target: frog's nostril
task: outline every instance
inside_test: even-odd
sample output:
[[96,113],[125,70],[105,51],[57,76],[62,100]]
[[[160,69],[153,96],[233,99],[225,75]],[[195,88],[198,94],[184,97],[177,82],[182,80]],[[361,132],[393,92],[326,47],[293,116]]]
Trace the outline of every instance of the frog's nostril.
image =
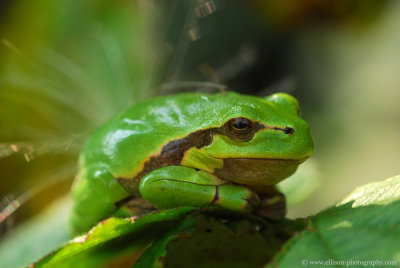
[[294,133],[295,131],[293,128],[289,127],[285,127],[283,130],[284,133],[289,135]]

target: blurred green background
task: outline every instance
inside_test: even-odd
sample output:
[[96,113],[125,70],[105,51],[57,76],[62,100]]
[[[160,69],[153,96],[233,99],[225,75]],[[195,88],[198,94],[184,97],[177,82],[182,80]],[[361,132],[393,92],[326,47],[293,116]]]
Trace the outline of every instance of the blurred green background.
[[315,154],[299,176],[312,176],[314,183],[304,185],[314,190],[308,198],[290,208],[289,217],[305,217],[335,203],[358,185],[392,176],[400,173],[400,36],[398,32],[400,25],[400,3],[396,1],[349,0],[337,1],[310,0],[300,1],[265,1],[199,0],[195,1],[61,0],[57,1],[9,0],[0,3],[0,196],[3,208],[15,197],[29,200],[3,224],[2,231],[36,214],[56,199],[67,194],[76,170],[77,156],[86,137],[116,112],[138,101],[160,94],[205,88],[215,89],[214,83],[226,84],[229,89],[249,94],[266,95],[278,91],[286,91],[297,97],[302,107],[303,116],[310,124],[315,144]]

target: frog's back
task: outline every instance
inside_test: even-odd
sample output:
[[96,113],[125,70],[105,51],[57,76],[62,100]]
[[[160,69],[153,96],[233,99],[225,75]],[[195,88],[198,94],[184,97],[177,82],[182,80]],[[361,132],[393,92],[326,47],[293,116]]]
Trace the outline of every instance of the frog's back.
[[178,139],[185,136],[189,133],[210,125],[215,119],[215,114],[211,112],[219,98],[221,94],[209,95],[194,93],[188,93],[167,97],[161,97],[139,103],[120,113],[96,131],[88,141],[81,156],[81,165],[88,165],[102,163],[111,173],[116,178],[122,177],[126,178],[133,177],[141,170],[144,163],[150,157],[159,153],[165,144],[172,140]]

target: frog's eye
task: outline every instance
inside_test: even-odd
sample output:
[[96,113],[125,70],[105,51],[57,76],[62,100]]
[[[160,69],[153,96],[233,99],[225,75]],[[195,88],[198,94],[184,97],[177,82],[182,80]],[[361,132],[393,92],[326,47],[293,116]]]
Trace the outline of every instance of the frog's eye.
[[245,142],[251,140],[253,137],[256,130],[256,125],[250,120],[246,118],[240,117],[239,118],[235,118],[231,119],[225,123],[224,127],[224,131],[225,133],[230,139],[241,142]]

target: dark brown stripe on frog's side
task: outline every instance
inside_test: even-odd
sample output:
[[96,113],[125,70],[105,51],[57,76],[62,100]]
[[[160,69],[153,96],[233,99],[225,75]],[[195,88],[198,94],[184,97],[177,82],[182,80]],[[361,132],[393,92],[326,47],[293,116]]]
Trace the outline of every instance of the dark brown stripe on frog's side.
[[116,178],[122,186],[132,194],[137,194],[138,186],[141,178],[146,174],[154,170],[164,166],[180,165],[186,151],[194,147],[201,148],[208,145],[212,143],[213,137],[214,134],[219,132],[219,128],[211,128],[207,129],[196,131],[180,139],[170,141],[165,145],[163,146],[159,155],[150,157],[144,164],[142,171],[132,178]]

